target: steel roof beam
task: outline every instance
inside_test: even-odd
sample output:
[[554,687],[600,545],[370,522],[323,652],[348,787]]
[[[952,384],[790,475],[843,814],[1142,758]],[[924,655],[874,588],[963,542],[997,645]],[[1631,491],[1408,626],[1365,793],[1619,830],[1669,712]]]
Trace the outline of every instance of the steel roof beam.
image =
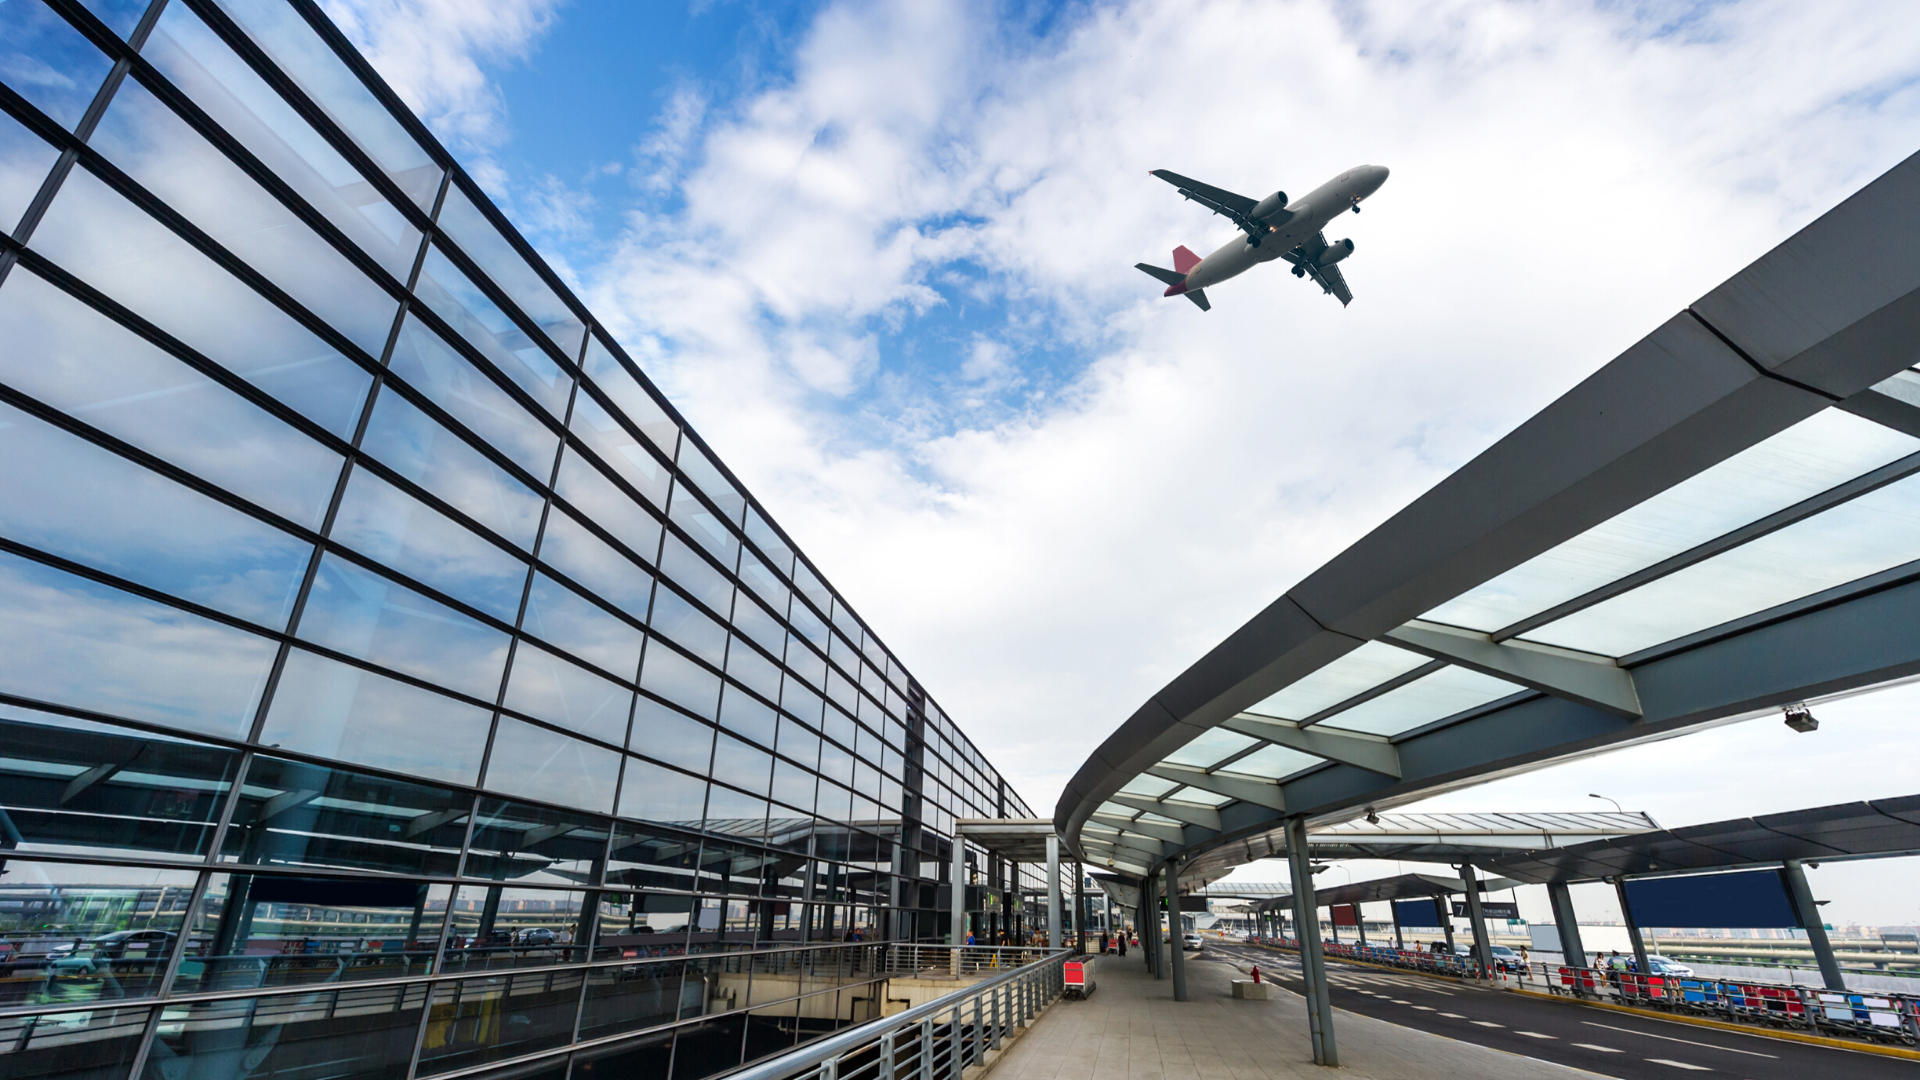
[[1493,642],[1487,634],[1415,619],[1389,632],[1386,636],[1393,643],[1449,663],[1624,717],[1638,717],[1643,713],[1632,676],[1612,659],[1523,641]]
[[1249,735],[1283,747],[1309,753],[1330,760],[1362,768],[1398,779],[1401,775],[1399,756],[1391,742],[1383,738],[1357,733],[1348,733],[1314,727],[1302,727],[1266,720],[1252,714],[1242,714],[1226,720],[1222,726],[1239,733]]

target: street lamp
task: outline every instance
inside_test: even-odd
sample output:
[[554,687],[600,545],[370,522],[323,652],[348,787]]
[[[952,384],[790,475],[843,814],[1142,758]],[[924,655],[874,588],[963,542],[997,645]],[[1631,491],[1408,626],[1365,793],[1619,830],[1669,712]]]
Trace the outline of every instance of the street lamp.
[[1624,811],[1616,800],[1609,797],[1597,794],[1589,794],[1589,797],[1609,802],[1613,804],[1617,812],[1625,813]]

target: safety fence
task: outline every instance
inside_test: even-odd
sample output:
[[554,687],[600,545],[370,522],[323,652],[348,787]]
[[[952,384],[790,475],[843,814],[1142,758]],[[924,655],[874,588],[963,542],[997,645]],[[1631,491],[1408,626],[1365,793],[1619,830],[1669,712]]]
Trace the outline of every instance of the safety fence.
[[[1473,957],[1386,947],[1325,943],[1322,950],[1329,956],[1468,980],[1480,980],[1582,999],[1690,1014],[1721,1020],[1888,1043],[1920,1046],[1920,998],[1897,994],[1863,994],[1796,985],[1657,974],[1643,975],[1631,970],[1503,960],[1484,970]],[[1253,939],[1257,944],[1297,951],[1294,939]]]
[[[1064,991],[1063,967],[1070,950],[1039,950],[1043,955],[984,978],[969,987],[885,1019],[818,1040],[783,1055],[755,1063],[729,1075],[725,1080],[959,1080],[967,1067],[985,1063],[987,1053],[1000,1049],[1016,1028],[1025,1027]],[[1032,952],[1037,950],[987,950],[979,952]]]

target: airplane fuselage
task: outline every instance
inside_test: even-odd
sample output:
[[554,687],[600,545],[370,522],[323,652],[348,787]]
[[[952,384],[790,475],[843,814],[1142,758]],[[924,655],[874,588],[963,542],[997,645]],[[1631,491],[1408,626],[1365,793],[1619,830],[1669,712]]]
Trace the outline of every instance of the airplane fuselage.
[[1333,219],[1352,209],[1380,188],[1388,175],[1386,167],[1365,165],[1350,169],[1306,195],[1288,203],[1285,209],[1292,215],[1273,225],[1273,229],[1256,245],[1243,233],[1208,255],[1188,271],[1181,288],[1167,290],[1171,294],[1204,289],[1234,277],[1259,264],[1279,259],[1284,253],[1311,242]]

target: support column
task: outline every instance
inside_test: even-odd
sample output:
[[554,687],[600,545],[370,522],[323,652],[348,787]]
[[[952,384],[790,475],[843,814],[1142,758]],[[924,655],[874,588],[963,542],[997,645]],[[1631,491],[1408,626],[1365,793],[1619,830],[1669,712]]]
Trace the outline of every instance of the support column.
[[1405,951],[1403,931],[1397,909],[1397,902],[1389,901],[1393,924],[1395,948],[1399,951]]
[[1361,904],[1357,901],[1350,906],[1355,914],[1357,935],[1359,944],[1363,946],[1368,944],[1364,923],[1364,912]]
[[1159,977],[1155,941],[1157,927],[1155,913],[1157,909],[1154,898],[1155,878],[1150,870],[1140,885],[1141,904],[1136,919],[1136,924],[1140,946],[1146,966],[1155,977]]
[[1061,921],[1061,896],[1059,856],[1059,841],[1057,835],[1048,835],[1046,842],[1047,870],[1047,886],[1048,942],[1050,948],[1059,949],[1064,945]]
[[951,897],[949,944],[956,949],[964,945],[966,928],[965,909],[966,888],[965,875],[965,840],[957,834],[953,837],[952,856],[950,869]]
[[1452,902],[1449,896],[1436,897],[1436,902],[1441,908],[1441,919],[1445,943],[1450,957],[1454,955],[1455,943],[1452,909]]
[[1806,932],[1827,989],[1836,992],[1845,992],[1847,988],[1808,882],[1802,864],[1797,860],[1788,860],[1783,863],[1784,874],[1795,909]]
[[1076,952],[1082,955],[1086,954],[1088,908],[1084,886],[1086,878],[1084,864],[1076,861],[1074,865],[1075,875],[1075,898],[1073,920],[1076,942]]
[[1480,891],[1474,868],[1471,863],[1462,863],[1459,868],[1465,886],[1470,923],[1474,939],[1474,949],[1475,959],[1483,976],[1490,976],[1492,969],[1492,955],[1490,949],[1490,942],[1481,904]]
[[1649,966],[1641,930],[1633,916],[1625,885],[1625,878],[1614,878],[1616,893],[1628,934],[1636,965],[1636,971],[1643,976],[1649,974]]
[[1583,968],[1588,966],[1568,883],[1551,881],[1547,886],[1552,911],[1562,946],[1564,962],[1570,966]]
[[1295,914],[1311,1038],[1316,1064],[1337,1067],[1338,1059],[1329,994],[1319,936],[1318,916],[1304,816],[1289,818],[1285,828],[1286,842],[1295,898]]
[[1171,861],[1164,865],[1164,880],[1169,909],[1169,933],[1171,949],[1171,966],[1173,982],[1173,999],[1178,1002],[1184,1002],[1188,1000],[1184,955],[1184,935],[1175,868]]

